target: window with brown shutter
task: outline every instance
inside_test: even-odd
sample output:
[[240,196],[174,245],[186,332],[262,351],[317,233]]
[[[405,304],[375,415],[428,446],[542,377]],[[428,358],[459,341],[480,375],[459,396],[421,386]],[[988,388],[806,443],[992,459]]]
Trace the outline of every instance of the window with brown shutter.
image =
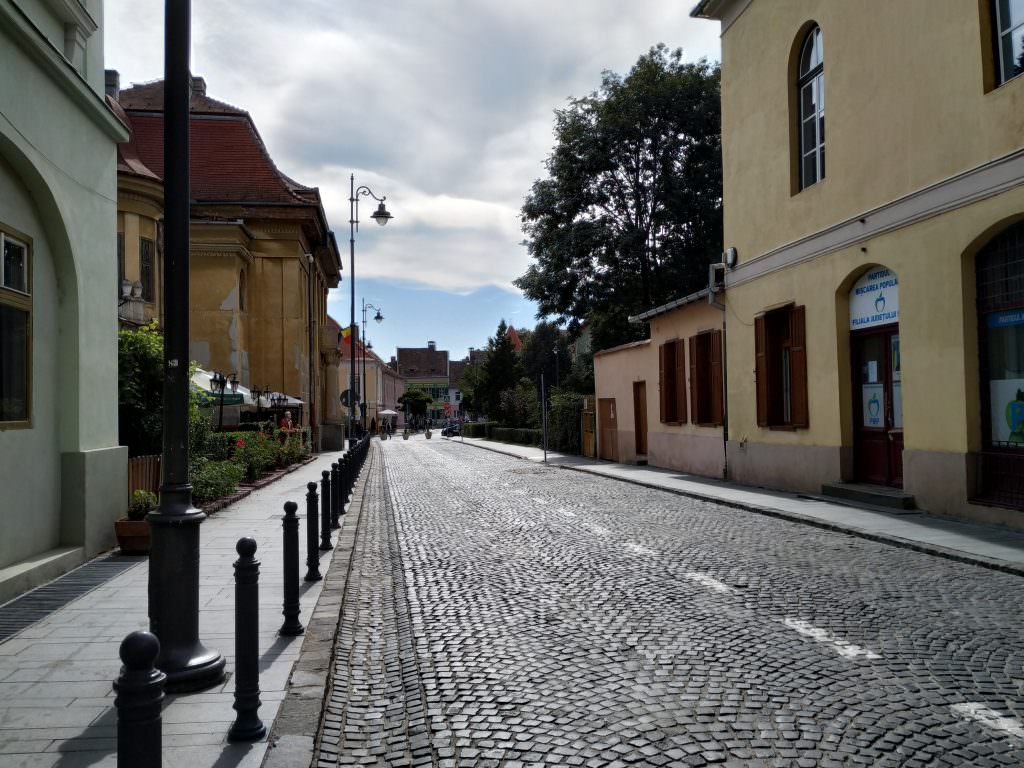
[[687,417],[686,374],[685,376],[686,364],[685,339],[680,339],[675,342],[675,372],[674,391],[676,402],[674,414],[676,423],[686,423]]
[[721,331],[715,330],[703,332],[690,338],[690,386],[693,423],[703,426],[719,426],[723,424],[724,418],[723,407],[721,345]]
[[805,428],[809,425],[808,404],[805,317],[805,308],[801,306],[789,306],[755,318],[755,367],[757,406],[757,422],[759,426],[786,428]]
[[660,422],[668,424],[678,424],[686,421],[685,350],[683,340],[674,340],[659,346],[659,386]]

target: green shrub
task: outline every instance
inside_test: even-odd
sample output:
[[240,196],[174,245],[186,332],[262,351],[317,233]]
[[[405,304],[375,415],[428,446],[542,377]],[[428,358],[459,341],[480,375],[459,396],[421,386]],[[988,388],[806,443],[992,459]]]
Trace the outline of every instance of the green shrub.
[[287,436],[285,442],[280,448],[280,459],[281,466],[289,466],[303,460],[308,454],[302,433],[292,433]]
[[261,433],[248,433],[237,442],[234,450],[233,461],[244,469],[244,477],[249,483],[257,480],[265,473],[277,465],[281,447],[277,440]]
[[486,428],[495,426],[497,422],[470,422],[462,425],[463,434],[467,437],[476,438],[483,438],[488,436]]
[[222,461],[230,459],[234,453],[238,441],[251,437],[252,433],[222,432],[209,434],[201,453],[207,458],[213,461]]
[[232,461],[210,461],[204,458],[200,458],[194,463],[190,478],[193,488],[193,498],[196,503],[205,503],[230,495],[234,493],[245,472],[245,467]]
[[134,491],[128,507],[127,514],[128,519],[137,521],[145,518],[148,513],[156,509],[158,502],[158,497],[152,492],[140,489]]
[[581,454],[581,436],[582,424],[581,420],[584,396],[578,393],[563,389],[552,389],[548,418],[549,446],[554,450],[566,453]]

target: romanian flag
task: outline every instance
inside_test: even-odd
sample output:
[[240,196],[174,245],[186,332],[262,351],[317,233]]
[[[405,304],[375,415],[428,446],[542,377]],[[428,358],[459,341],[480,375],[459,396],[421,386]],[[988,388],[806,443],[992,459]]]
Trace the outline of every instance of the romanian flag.
[[349,343],[354,329],[356,335],[356,339],[358,342],[358,328],[353,326],[340,329],[338,339],[340,344],[345,344]]

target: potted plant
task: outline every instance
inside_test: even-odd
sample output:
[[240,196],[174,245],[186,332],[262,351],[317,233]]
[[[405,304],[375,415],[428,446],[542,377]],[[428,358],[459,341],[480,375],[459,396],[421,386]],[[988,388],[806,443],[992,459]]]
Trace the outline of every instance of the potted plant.
[[133,495],[128,507],[126,518],[115,521],[115,534],[122,554],[148,554],[150,547],[150,527],[145,517],[157,507],[157,497],[154,493],[143,490],[136,490]]

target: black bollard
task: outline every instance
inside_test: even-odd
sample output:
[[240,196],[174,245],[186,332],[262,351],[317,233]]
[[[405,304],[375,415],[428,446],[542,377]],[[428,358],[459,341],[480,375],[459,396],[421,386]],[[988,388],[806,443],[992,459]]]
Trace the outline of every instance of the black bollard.
[[164,696],[165,674],[154,667],[160,647],[157,637],[149,632],[137,631],[128,635],[121,644],[119,654],[123,665],[118,678],[113,684],[117,714],[117,768],[159,768],[162,764],[162,731],[161,706]]
[[345,514],[345,507],[348,502],[348,480],[351,469],[351,452],[347,452],[343,457],[339,465],[339,482],[340,490],[338,503],[339,511],[339,517]]
[[340,528],[339,518],[343,511],[343,504],[340,498],[341,492],[341,484],[340,480],[341,476],[340,461],[332,463],[330,472],[331,482],[331,525],[332,529],[336,529]]
[[333,549],[330,537],[332,513],[331,502],[331,473],[328,471],[322,471],[320,509],[320,541],[319,550],[324,551]]
[[318,504],[317,485],[314,481],[307,484],[308,491],[307,496],[307,572],[304,578],[305,581],[320,581],[322,577],[319,571],[318,528]]
[[258,543],[252,538],[243,537],[235,544],[239,559],[234,563],[235,577],[235,687],[233,708],[237,711],[237,716],[228,733],[228,740],[233,742],[260,740],[266,733],[266,728],[257,713],[261,704],[259,682],[259,596],[258,591],[259,561],[254,558]]
[[299,592],[299,552],[297,504],[291,500],[284,504],[285,515],[283,519],[283,534],[284,598],[283,613],[285,620],[279,631],[279,635],[294,636],[303,634],[304,629],[299,620],[300,609]]

